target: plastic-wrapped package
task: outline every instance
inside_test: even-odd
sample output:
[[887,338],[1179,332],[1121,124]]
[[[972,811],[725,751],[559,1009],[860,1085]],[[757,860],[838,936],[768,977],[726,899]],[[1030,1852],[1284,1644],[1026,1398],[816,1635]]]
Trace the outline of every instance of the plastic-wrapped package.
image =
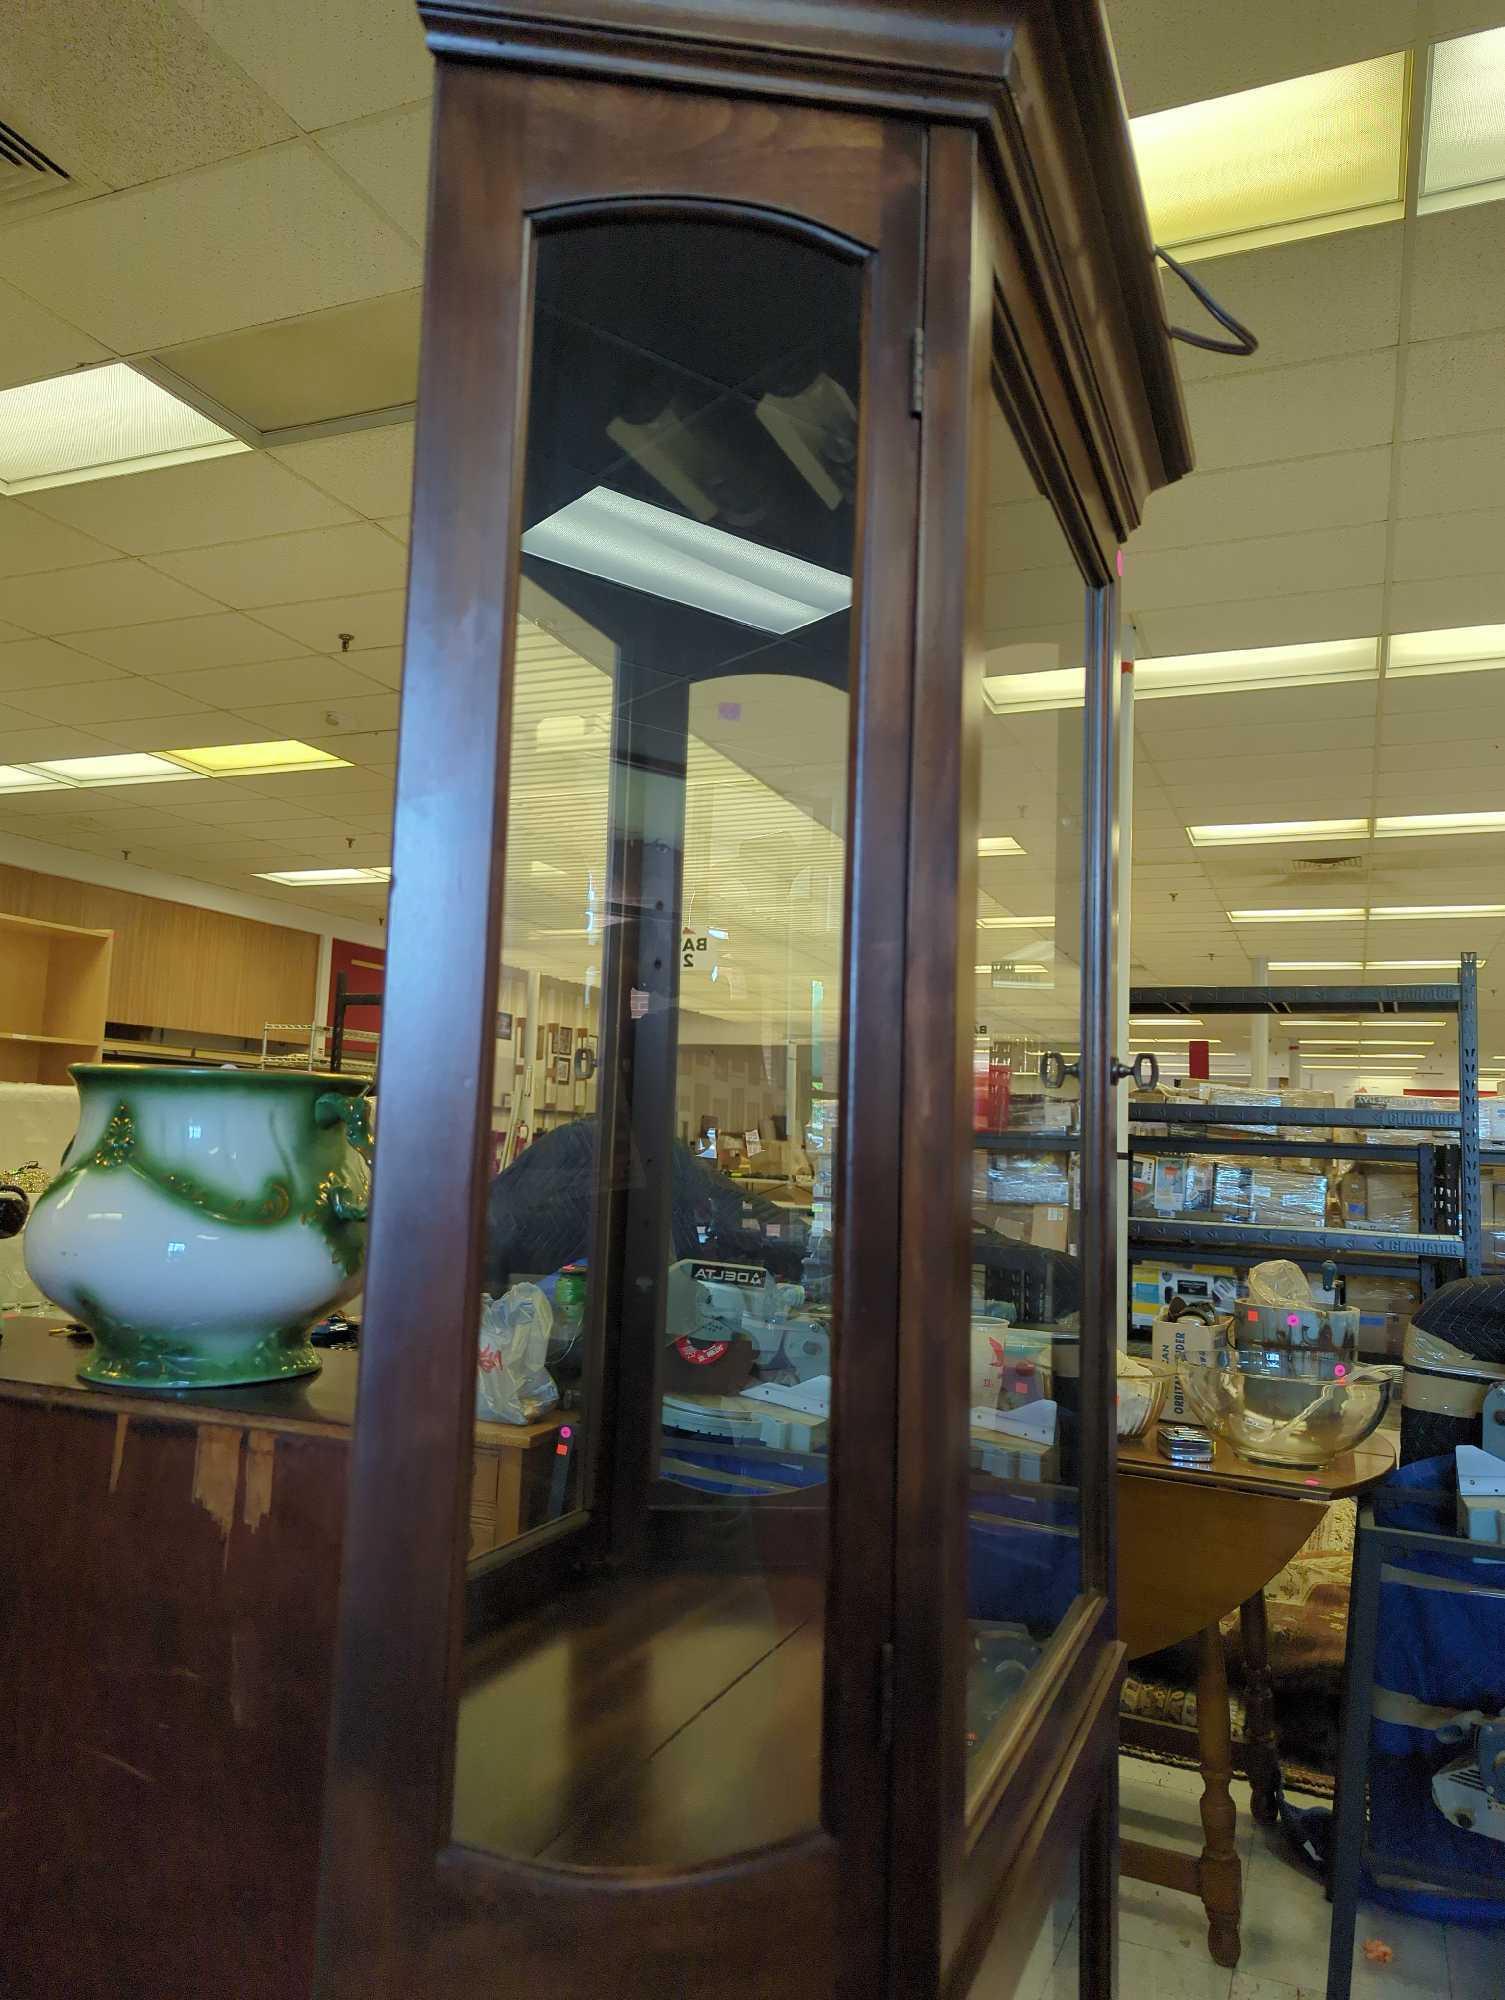
[[536,1422],[559,1402],[559,1391],[545,1364],[554,1317],[547,1297],[536,1285],[524,1282],[513,1285],[499,1300],[483,1294],[477,1369],[477,1414],[483,1420],[520,1425]]

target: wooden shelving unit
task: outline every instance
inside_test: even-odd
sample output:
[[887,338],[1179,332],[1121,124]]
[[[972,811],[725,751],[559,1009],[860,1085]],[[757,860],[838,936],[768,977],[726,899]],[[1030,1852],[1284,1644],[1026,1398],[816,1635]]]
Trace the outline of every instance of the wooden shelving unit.
[[82,928],[0,913],[0,1081],[66,1085],[70,1063],[98,1060],[104,1035],[114,933],[110,930]]

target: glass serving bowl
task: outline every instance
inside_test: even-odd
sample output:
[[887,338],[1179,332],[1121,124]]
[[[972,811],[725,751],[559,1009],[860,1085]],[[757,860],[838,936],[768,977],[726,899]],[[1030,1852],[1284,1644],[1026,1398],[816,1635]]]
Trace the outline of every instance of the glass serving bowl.
[[1181,1364],[1180,1370],[1189,1414],[1249,1462],[1315,1468],[1354,1448],[1377,1428],[1387,1409],[1393,1385],[1390,1374],[1329,1355],[1318,1356],[1260,1348],[1241,1350],[1225,1348],[1208,1364]]

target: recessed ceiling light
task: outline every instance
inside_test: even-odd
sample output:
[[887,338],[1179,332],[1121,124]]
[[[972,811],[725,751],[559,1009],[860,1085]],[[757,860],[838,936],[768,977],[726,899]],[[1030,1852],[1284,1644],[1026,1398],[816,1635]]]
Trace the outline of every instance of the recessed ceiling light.
[[1418,204],[1418,213],[1498,198],[1505,193],[1505,29],[1493,29],[1436,43],[1432,48],[1427,100],[1426,130]]
[[851,578],[599,485],[528,530],[520,542],[524,553],[765,631],[788,633],[847,609],[852,599]]
[[39,761],[29,768],[56,778],[66,784],[86,788],[115,785],[191,781],[202,775],[160,756],[148,753],[119,753],[86,757]]
[[1301,1042],[1302,1049],[1383,1049],[1397,1054],[1409,1051],[1420,1051],[1432,1048],[1435,1044],[1432,1040],[1409,1038],[1402,1042],[1388,1042],[1374,1038],[1303,1038]]
[[1202,1027],[1201,1017],[1174,1016],[1170,1017],[1136,1017],[1130,1016],[1130,1030],[1145,1028],[1163,1028]]
[[1333,839],[1363,839],[1369,836],[1370,823],[1367,818],[1240,823],[1189,826],[1185,829],[1192,845],[1198,847],[1233,845],[1273,844]]
[[283,774],[313,769],[351,768],[347,760],[297,740],[281,740],[258,743],[208,746],[202,748],[165,751],[161,754],[203,776],[250,776]]
[[1374,828],[1375,838],[1393,838],[1459,835],[1505,831],[1505,811],[1478,811],[1451,814],[1384,816],[1375,819]]
[[1009,836],[982,837],[978,840],[977,851],[980,858],[988,858],[1006,855],[1016,855],[1026,852],[1017,840]]
[[246,443],[126,363],[115,362],[0,391],[0,494],[15,494],[248,450]]
[[[1136,661],[1129,681],[1135,702],[1206,695],[1274,692],[1301,686],[1319,686],[1378,679],[1380,643],[1377,638],[1224,651]],[[988,675],[984,681],[985,703],[993,714],[1022,714],[1082,706],[1085,682],[1080,669],[1030,673]]]
[[1496,624],[1393,634],[1385,641],[1387,680],[1498,670],[1505,667],[1505,625]]
[[36,770],[15,766],[0,766],[0,794],[13,794],[34,792],[63,787],[65,781],[60,778],[45,775]]
[[1364,963],[1360,961],[1282,961],[1270,960],[1269,967],[1270,971],[1295,972],[1364,971]]
[[391,878],[391,869],[387,867],[339,867],[333,868],[258,872],[256,878],[290,886],[331,886],[378,883],[388,883]]
[[978,917],[977,922],[978,929],[1037,929],[1054,928],[1055,920],[1052,916],[1018,917],[1011,916],[998,916],[994,917]]
[[[1364,969],[1368,971],[1428,970],[1458,971],[1459,961],[1455,958],[1410,959],[1366,962]],[[1487,961],[1482,957],[1477,960],[1477,964],[1481,969]]]
[[[1386,1025],[1383,1021],[1362,1020],[1358,1017],[1331,1016],[1327,1017],[1283,1017],[1277,1024],[1283,1029],[1312,1027],[1319,1028],[1348,1027],[1377,1029]],[[1409,1032],[1413,1027],[1430,1026],[1444,1027],[1451,1025],[1450,1017],[1425,1017],[1408,1014],[1394,1019],[1393,1026],[1397,1032]]]
[[1376,920],[1446,919],[1468,917],[1505,917],[1505,904],[1483,904],[1479,905],[1393,906],[1372,906],[1369,911],[1370,918]]
[[1203,257],[1401,217],[1410,58],[1401,52],[1134,118],[1130,129],[1155,241]]
[[1241,909],[1228,912],[1230,921],[1236,924],[1253,924],[1299,922],[1319,922],[1330,923],[1362,921],[1367,913],[1363,907],[1299,907],[1286,909]]

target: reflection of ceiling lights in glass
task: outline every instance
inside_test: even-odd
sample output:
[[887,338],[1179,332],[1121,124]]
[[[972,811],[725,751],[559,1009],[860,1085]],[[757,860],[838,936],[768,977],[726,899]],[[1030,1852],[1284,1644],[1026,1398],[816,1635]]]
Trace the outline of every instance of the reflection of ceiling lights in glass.
[[[1252,648],[1136,661],[1127,680],[1136,702],[1203,695],[1273,692],[1304,686],[1321,686],[1376,679],[1379,672],[1379,639],[1371,638],[1274,647]],[[984,679],[984,700],[993,714],[1022,714],[1082,706],[1085,680],[1080,669],[1036,673],[991,675]]]
[[148,753],[122,753],[87,757],[40,761],[30,768],[67,784],[83,788],[130,784],[191,781],[200,777],[201,773],[189,770],[165,757]]
[[1422,213],[1505,196],[1505,28],[1497,28],[1436,43],[1432,48],[1418,211]]
[[1367,838],[1370,824],[1367,818],[1214,824],[1186,827],[1192,845],[1198,847],[1233,845],[1276,844],[1329,839]]
[[991,858],[1000,856],[1021,854],[1025,851],[1017,840],[1010,836],[980,837],[977,847],[979,858]]
[[1133,144],[1155,240],[1184,255],[1211,256],[1397,218],[1403,213],[1409,56],[1401,52],[1138,117],[1130,121]]
[[1271,960],[1269,969],[1273,972],[1296,972],[1363,971],[1365,967],[1362,961],[1281,961]]
[[1254,924],[1296,922],[1322,922],[1329,923],[1362,921],[1367,913],[1363,907],[1315,908],[1302,907],[1282,909],[1247,909],[1233,910],[1228,913],[1230,921],[1236,924]]
[[21,493],[244,451],[247,444],[129,365],[116,362],[0,391],[0,493]]
[[1505,625],[1497,624],[1394,634],[1387,639],[1385,676],[1389,680],[1505,669]]
[[256,878],[290,886],[332,886],[366,884],[385,884],[391,880],[390,867],[338,867],[334,868],[259,872]]
[[978,917],[977,924],[978,929],[1048,929],[1054,927],[1055,919],[1050,916],[1027,917],[1005,916]]
[[348,761],[329,752],[296,740],[273,741],[165,751],[163,755],[201,775],[210,776],[267,776],[317,769],[350,768]]
[[634,498],[598,486],[528,530],[521,539],[524,553],[765,631],[785,634],[849,608],[852,596],[851,578]]
[[1165,1017],[1130,1017],[1130,1030],[1169,1028],[1200,1028],[1203,1024],[1201,1017],[1169,1016]]

